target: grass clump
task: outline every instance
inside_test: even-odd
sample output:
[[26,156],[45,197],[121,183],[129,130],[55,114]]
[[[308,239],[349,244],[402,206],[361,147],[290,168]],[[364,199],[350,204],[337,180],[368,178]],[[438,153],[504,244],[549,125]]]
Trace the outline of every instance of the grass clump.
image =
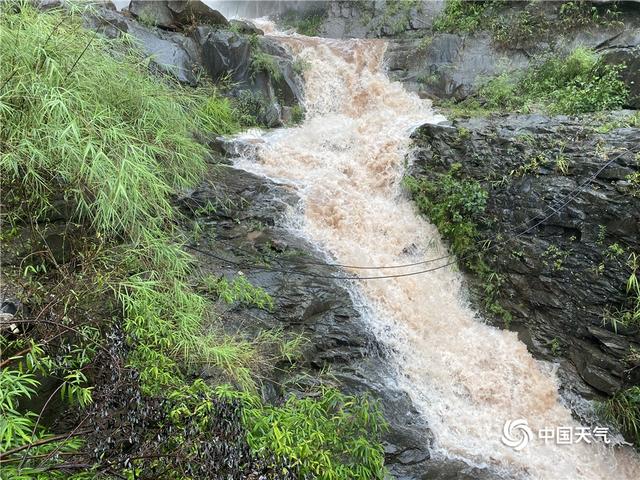
[[[604,324],[611,324],[616,333],[619,327],[640,326],[640,257],[634,252],[629,254],[625,267],[630,271],[626,282],[625,289],[627,296],[627,301],[625,306],[613,312],[606,312],[604,320]],[[612,257],[622,255],[623,251],[618,245],[616,250],[615,244],[609,247]]]
[[620,429],[624,434],[629,436],[638,448],[640,448],[640,386],[633,386],[618,392],[611,398],[600,404],[600,412],[606,420],[610,421]]
[[271,77],[274,81],[278,82],[282,80],[282,74],[276,60],[273,56],[259,50],[252,54],[250,66],[250,72],[253,79],[259,73],[265,73]]
[[274,309],[274,302],[272,297],[262,289],[254,286],[242,275],[237,275],[231,281],[224,277],[217,278],[210,276],[203,278],[202,283],[207,292],[213,293],[220,299],[229,304],[237,302],[249,306],[254,306],[260,309],[271,311]]

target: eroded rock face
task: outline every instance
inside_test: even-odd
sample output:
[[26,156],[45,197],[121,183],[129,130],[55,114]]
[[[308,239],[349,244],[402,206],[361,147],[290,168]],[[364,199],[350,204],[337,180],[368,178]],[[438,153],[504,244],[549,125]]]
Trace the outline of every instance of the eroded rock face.
[[[539,115],[512,115],[454,121],[452,126],[423,126],[414,135],[416,149],[412,175],[433,178],[448,171],[455,162],[461,165],[460,177],[479,181],[489,194],[485,223],[480,225],[481,237],[499,243],[486,254],[490,267],[505,278],[500,302],[514,317],[511,326],[537,357],[561,361],[565,386],[586,397],[608,394],[640,382],[640,374],[629,358],[632,348],[640,349],[640,328],[613,325],[603,321],[607,314],[628,306],[625,284],[630,272],[626,264],[629,254],[640,252],[640,197],[628,178],[639,171],[640,128],[625,126],[632,113],[627,111],[608,116],[554,117]],[[476,278],[468,279],[478,305],[482,287]],[[612,162],[593,182],[583,185],[611,158]],[[540,222],[525,235],[520,233]],[[556,214],[548,208],[553,205],[558,209]]]
[[[369,330],[366,322],[355,308],[349,293],[338,281],[322,277],[340,274],[334,267],[320,265],[322,258],[313,246],[279,226],[284,211],[297,205],[297,197],[286,188],[241,170],[219,166],[202,186],[180,200],[180,205],[187,214],[206,227],[196,247],[233,263],[229,263],[194,251],[199,266],[216,274],[223,272],[233,276],[241,269],[253,285],[263,287],[276,301],[274,312],[237,307],[225,314],[225,326],[229,331],[258,332],[265,329],[281,328],[290,333],[302,333],[307,340],[303,352],[303,359],[299,368],[292,371],[279,364],[262,391],[266,400],[275,401],[292,391],[298,392],[317,383],[322,369],[329,368],[336,386],[346,393],[368,393],[379,399],[391,429],[383,436],[387,465],[395,478],[406,480],[427,478],[454,479],[493,479],[491,472],[472,468],[458,462],[431,459],[430,448],[432,438],[427,424],[417,411],[408,396],[394,381],[395,374],[389,355]],[[247,268],[246,264],[263,265],[268,258],[269,268]],[[227,151],[237,150],[237,145],[226,144]],[[209,203],[215,205],[216,209],[202,209]],[[314,276],[297,275],[291,270]],[[252,321],[247,325],[248,313]]]

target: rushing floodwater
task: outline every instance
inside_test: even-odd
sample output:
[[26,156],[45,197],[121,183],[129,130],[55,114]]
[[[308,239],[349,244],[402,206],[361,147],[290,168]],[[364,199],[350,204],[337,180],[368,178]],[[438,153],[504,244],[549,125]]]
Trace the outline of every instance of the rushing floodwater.
[[[440,256],[445,249],[436,228],[420,217],[400,190],[410,130],[421,123],[442,121],[428,103],[405,91],[400,84],[389,81],[381,67],[386,44],[376,40],[333,40],[294,36],[279,36],[297,56],[306,59],[310,67],[305,71],[307,119],[298,127],[247,135],[247,139],[257,144],[257,157],[238,160],[239,167],[291,184],[302,200],[303,211],[292,214],[291,225],[341,263],[353,265],[398,265]],[[579,427],[560,401],[555,378],[548,368],[534,360],[514,333],[496,329],[481,322],[463,299],[460,274],[448,267],[427,274],[391,279],[363,281],[358,288],[370,307],[369,321],[373,330],[397,355],[399,379],[428,420],[435,435],[437,448],[445,455],[461,458],[473,464],[487,465],[509,477],[551,479],[640,479],[640,463],[631,450],[607,448],[601,443],[558,445],[534,439],[519,452],[501,443],[502,427],[507,420],[526,419],[533,433],[544,428]],[[360,276],[405,273],[413,269],[354,270]]]

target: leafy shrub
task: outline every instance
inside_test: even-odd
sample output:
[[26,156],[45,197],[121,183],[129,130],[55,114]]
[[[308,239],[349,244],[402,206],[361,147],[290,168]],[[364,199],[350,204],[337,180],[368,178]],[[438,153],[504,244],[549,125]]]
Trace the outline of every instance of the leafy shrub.
[[230,390],[220,386],[216,392],[224,398],[238,398],[243,404],[242,417],[248,432],[248,442],[255,452],[273,452],[278,461],[286,460],[290,468],[303,478],[316,478],[320,480],[371,480],[385,478],[384,453],[378,438],[386,426],[377,404],[366,397],[347,396],[334,389],[324,389],[315,397],[298,398],[292,394],[281,406],[266,405],[254,394]]
[[578,48],[566,57],[550,57],[538,64],[531,67],[518,79],[512,78],[506,73],[492,79],[479,89],[478,94],[488,108],[528,110],[537,105],[553,113],[573,114],[616,109],[623,106],[628,96],[628,89],[619,77],[621,66],[604,64],[593,51],[583,48]]
[[167,86],[150,78],[139,64],[139,59],[127,54],[119,60],[112,56],[109,43],[79,28],[75,22],[62,22],[57,14],[43,15],[23,4],[19,14],[11,13],[11,5],[4,5],[2,15],[2,57],[11,61],[0,62],[0,77],[6,81],[0,100],[0,142],[3,146],[0,168],[7,197],[13,199],[18,195],[29,202],[22,208],[36,220],[49,212],[55,193],[64,190],[76,206],[76,218],[90,222],[99,232],[135,235],[158,219],[172,215],[167,193],[190,184],[204,171],[203,148],[192,139],[190,132],[198,127],[176,94]]

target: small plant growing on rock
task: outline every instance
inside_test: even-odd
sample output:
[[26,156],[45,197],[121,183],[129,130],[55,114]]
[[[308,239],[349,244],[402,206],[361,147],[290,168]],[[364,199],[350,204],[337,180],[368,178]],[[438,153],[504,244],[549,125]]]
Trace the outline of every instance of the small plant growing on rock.
[[620,256],[624,254],[625,251],[617,242],[610,245],[609,246],[606,251],[605,256],[609,259],[613,259]]
[[563,264],[570,252],[565,252],[555,245],[550,245],[543,254],[545,258],[544,263],[546,266],[550,266],[554,271],[561,271],[564,269]]
[[261,51],[257,51],[252,56],[250,66],[251,77],[255,79],[256,75],[261,72],[265,73],[271,77],[274,81],[279,82],[282,78],[282,73],[279,68],[277,62],[273,56]]
[[567,175],[569,172],[569,161],[564,154],[559,154],[556,158],[555,164],[555,168],[557,172],[563,175]]
[[308,60],[304,58],[299,57],[294,60],[292,67],[293,71],[299,75],[301,75],[310,68],[311,64]]
[[618,327],[640,326],[640,281],[638,278],[638,273],[640,270],[640,257],[633,251],[629,256],[626,264],[630,271],[625,287],[627,295],[627,306],[614,312],[605,312],[603,324],[611,324],[615,332],[617,332]]
[[603,417],[614,424],[624,433],[632,438],[637,447],[640,447],[640,386],[635,386],[619,391],[610,399],[600,404],[599,409]]

